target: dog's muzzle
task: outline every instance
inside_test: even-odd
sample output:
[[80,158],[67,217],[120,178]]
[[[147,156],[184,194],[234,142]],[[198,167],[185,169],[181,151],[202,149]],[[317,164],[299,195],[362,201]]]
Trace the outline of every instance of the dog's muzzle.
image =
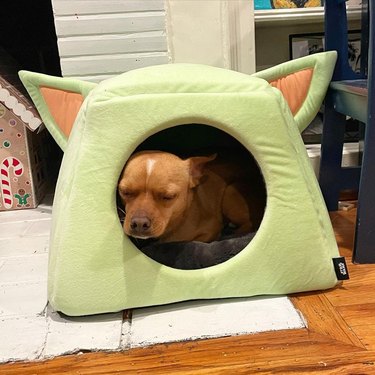
[[141,211],[137,212],[131,217],[130,222],[130,231],[131,231],[130,235],[137,238],[146,238],[150,237],[151,229],[151,219],[147,216],[145,212]]

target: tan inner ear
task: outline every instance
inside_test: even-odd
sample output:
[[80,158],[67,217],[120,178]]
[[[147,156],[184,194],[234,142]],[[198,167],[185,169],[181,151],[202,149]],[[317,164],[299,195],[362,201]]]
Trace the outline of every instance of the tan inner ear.
[[81,94],[48,87],[44,87],[40,86],[40,91],[50,111],[50,112],[56,123],[62,131],[65,136],[69,137],[70,133],[79,110],[84,100],[84,98]]
[[314,68],[308,68],[291,74],[287,76],[279,78],[269,83],[274,87],[275,87],[281,91],[289,106],[293,115],[297,113],[302,106],[304,101],[307,97],[313,74]]

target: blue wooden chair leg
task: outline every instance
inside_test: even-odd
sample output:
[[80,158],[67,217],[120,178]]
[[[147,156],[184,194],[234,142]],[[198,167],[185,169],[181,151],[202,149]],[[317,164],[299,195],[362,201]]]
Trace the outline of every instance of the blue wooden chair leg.
[[375,131],[374,124],[369,123],[366,127],[365,142],[362,160],[362,167],[358,201],[356,230],[354,243],[353,262],[360,263],[375,263],[375,148],[372,146],[375,145]]
[[[372,127],[371,131],[373,140],[374,141],[370,142],[370,136],[367,131],[365,140],[367,145],[364,149],[362,165],[362,169],[360,185],[358,201],[356,229],[355,234],[353,258],[353,262],[358,263],[375,263],[375,161],[375,148],[370,146],[375,144],[375,129]],[[370,126],[368,126],[369,131]]]
[[324,121],[321,145],[321,156],[319,178],[320,185],[328,210],[333,211],[338,209],[338,203],[340,191],[342,188],[342,173],[341,169],[343,145],[345,130],[346,116],[335,111],[332,107],[329,96],[327,96],[324,112]]
[[[355,234],[353,258],[353,262],[360,263],[375,263],[375,146],[375,104],[374,100],[369,100],[368,105],[368,120],[365,129],[364,145],[363,150],[361,176],[359,189],[356,230]],[[372,49],[369,61],[369,82],[372,82],[369,86],[369,98],[371,98],[374,91],[375,70],[372,64],[375,59],[375,51]],[[373,10],[374,14],[375,17],[375,10]]]
[[368,97],[367,122],[365,128],[365,133],[362,160],[362,166],[358,201],[356,229],[354,243],[353,262],[360,263],[375,263],[375,103],[374,99],[375,89],[375,47],[373,46],[375,41],[375,29],[374,25],[375,13],[375,7],[373,2],[369,2],[370,18],[370,37],[369,44],[370,46],[368,58]]

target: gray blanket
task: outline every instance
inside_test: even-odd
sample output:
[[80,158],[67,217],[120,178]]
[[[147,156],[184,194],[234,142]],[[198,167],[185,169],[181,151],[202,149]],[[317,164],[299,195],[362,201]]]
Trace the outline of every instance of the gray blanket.
[[160,244],[149,244],[141,248],[142,252],[154,260],[160,263],[174,268],[183,269],[198,269],[213,266],[223,262],[233,257],[246,247],[247,244],[252,240],[256,233],[251,233],[240,237],[223,239],[215,242],[207,243],[192,241],[194,242],[175,242]]

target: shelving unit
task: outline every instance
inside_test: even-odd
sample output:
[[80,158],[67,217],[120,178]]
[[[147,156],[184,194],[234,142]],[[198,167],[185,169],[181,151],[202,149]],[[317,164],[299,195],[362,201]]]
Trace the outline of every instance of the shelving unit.
[[[255,22],[256,56],[256,67],[257,71],[282,63],[290,59],[289,50],[289,35],[295,34],[320,33],[324,31],[324,7],[312,7],[310,8],[274,9],[264,10],[255,10],[254,14]],[[360,29],[361,10],[361,6],[349,6],[347,14],[351,31]]]
[[[257,26],[268,26],[282,25],[286,23],[286,22],[296,24],[305,24],[309,22],[323,22],[324,12],[323,7],[314,7],[312,8],[302,8],[280,9],[259,10],[255,10],[255,22]],[[349,20],[356,20],[360,19],[361,11],[361,7],[357,6],[348,7],[348,11],[347,15]]]
[[[261,10],[255,10],[254,13],[256,37],[256,61],[257,71],[262,70],[286,61],[290,59],[289,40],[289,35],[316,33],[322,33],[324,30],[324,7],[314,7],[312,8],[275,9]],[[362,10],[360,6],[347,6],[347,14],[349,25],[351,30],[359,30]],[[314,169],[318,174],[320,155],[320,145],[310,145],[308,148],[309,155],[313,163]],[[354,165],[359,153],[346,146],[344,159],[347,165]]]

